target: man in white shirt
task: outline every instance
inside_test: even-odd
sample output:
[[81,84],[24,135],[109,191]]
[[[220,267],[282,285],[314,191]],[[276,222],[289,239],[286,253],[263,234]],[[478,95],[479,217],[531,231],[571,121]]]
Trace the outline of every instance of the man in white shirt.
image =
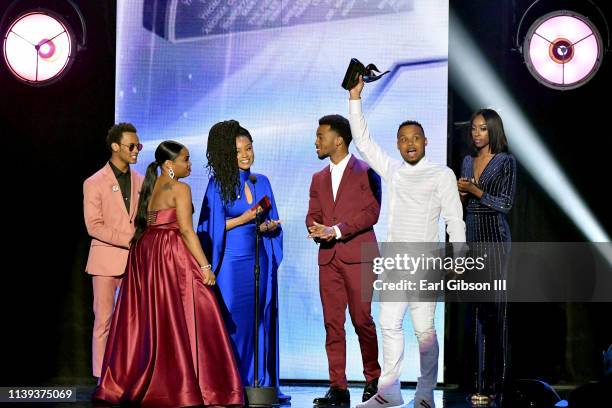
[[[424,155],[427,142],[422,126],[416,121],[406,121],[400,125],[397,134],[397,146],[402,160],[393,159],[371,138],[361,107],[361,92],[365,83],[361,77],[359,83],[350,91],[349,110],[349,120],[355,145],[362,158],[376,171],[387,184],[389,192],[388,242],[438,242],[439,218],[443,218],[451,242],[465,242],[465,226],[462,206],[456,184],[456,177],[450,168],[429,162]],[[409,310],[419,346],[421,375],[418,379],[415,398],[410,405],[419,408],[434,408],[433,393],[437,380],[438,358],[439,353],[434,321],[436,303],[424,301],[407,302],[380,302],[380,325],[383,338],[383,370],[379,381],[377,394],[358,407],[389,407],[403,405],[400,389],[400,380],[404,348],[404,338],[402,324],[406,311]]]

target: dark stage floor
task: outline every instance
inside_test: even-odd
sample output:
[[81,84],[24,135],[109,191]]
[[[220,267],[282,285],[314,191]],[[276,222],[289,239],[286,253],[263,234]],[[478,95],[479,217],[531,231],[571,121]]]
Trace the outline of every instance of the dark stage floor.
[[[323,396],[327,390],[327,387],[318,385],[285,385],[280,388],[286,393],[292,396],[291,407],[296,408],[311,408],[313,399],[316,397]],[[470,404],[467,401],[468,395],[465,393],[453,388],[437,389],[434,395],[435,403],[437,408],[469,408]],[[51,407],[76,408],[95,407],[90,401],[90,397],[94,387],[92,386],[77,386],[77,403],[45,404],[12,404],[0,405],[5,406],[36,408]],[[360,401],[363,387],[358,385],[350,387],[352,402],[351,406],[355,406]],[[414,395],[415,391],[414,387],[404,387],[402,392],[406,407]],[[94,405],[98,407],[101,405]]]

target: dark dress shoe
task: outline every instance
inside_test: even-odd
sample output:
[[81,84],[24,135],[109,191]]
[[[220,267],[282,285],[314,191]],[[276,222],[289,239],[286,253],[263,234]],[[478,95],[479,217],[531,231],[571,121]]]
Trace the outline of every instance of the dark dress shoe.
[[318,407],[337,406],[346,406],[350,405],[350,395],[348,389],[342,389],[335,387],[330,387],[330,388],[324,397],[315,398],[313,401],[314,405]]
[[366,383],[363,394],[362,398],[362,402],[364,402],[368,400],[376,394],[378,390],[378,382],[379,378],[376,378],[371,381]]

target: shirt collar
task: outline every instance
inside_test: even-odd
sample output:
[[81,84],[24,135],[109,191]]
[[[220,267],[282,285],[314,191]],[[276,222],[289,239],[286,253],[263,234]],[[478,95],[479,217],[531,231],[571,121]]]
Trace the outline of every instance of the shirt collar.
[[429,163],[426,156],[425,156],[415,164],[414,165],[410,164],[403,160],[402,167],[410,169],[418,169],[425,166]]
[[338,164],[334,164],[330,159],[330,172],[334,170],[334,168],[338,168],[339,170],[344,171],[352,155],[351,153],[348,153],[346,157],[341,160]]
[[110,160],[109,163],[109,164],[115,176],[118,177],[124,176],[130,173],[130,168],[128,164],[128,170],[124,173],[119,170]]

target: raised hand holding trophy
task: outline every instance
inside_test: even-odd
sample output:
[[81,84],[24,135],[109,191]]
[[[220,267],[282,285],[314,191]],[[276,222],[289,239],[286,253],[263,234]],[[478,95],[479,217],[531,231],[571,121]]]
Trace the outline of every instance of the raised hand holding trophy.
[[373,72],[381,72],[374,64],[369,64],[366,66],[357,59],[356,58],[352,58],[346,72],[345,76],[341,85],[344,89],[349,90],[353,88],[359,81],[359,76],[361,75],[365,83],[374,82],[391,71],[386,71],[381,74],[377,75]]

